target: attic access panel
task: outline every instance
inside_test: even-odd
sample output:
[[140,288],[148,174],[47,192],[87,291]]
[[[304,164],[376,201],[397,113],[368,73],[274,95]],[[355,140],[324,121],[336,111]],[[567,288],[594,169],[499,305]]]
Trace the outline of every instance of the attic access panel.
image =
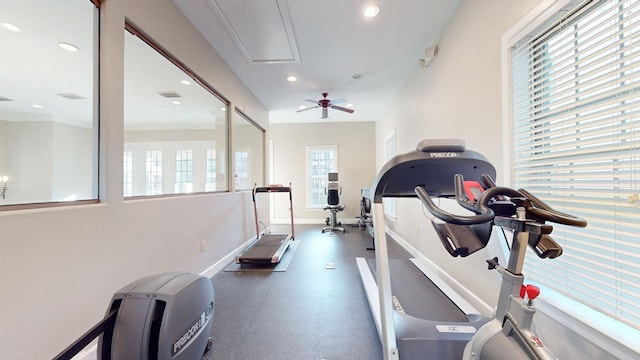
[[221,22],[230,37],[249,62],[256,63],[270,63],[299,62],[300,58],[294,32],[287,0],[208,0],[207,2]]

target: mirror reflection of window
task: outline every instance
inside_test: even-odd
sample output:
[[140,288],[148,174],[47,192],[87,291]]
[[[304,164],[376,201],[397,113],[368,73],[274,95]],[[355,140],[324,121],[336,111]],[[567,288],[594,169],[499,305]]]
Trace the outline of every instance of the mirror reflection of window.
[[216,167],[217,169],[216,157],[216,153],[215,149],[206,149],[206,180],[205,191],[215,191],[217,182],[217,174]]
[[189,193],[193,192],[193,152],[190,148],[176,151],[176,174],[175,193]]
[[251,190],[256,183],[259,186],[265,186],[264,178],[265,166],[265,131],[246,116],[239,111],[235,111],[232,121],[232,139],[234,168],[235,190]]
[[99,9],[88,0],[45,1],[21,0],[4,2],[1,12],[0,37],[2,52],[0,59],[0,153],[0,170],[1,188],[0,206],[23,204],[46,204],[76,201],[96,201],[98,197],[97,177],[98,161],[97,151],[98,145],[98,35],[97,26]]
[[227,107],[226,103],[168,58],[169,55],[158,51],[151,40],[146,38],[130,25],[126,25],[130,31],[125,31],[124,145],[124,154],[130,154],[131,172],[123,175],[124,197],[131,197],[219,191],[228,191],[226,166],[222,154],[226,154],[227,140]]

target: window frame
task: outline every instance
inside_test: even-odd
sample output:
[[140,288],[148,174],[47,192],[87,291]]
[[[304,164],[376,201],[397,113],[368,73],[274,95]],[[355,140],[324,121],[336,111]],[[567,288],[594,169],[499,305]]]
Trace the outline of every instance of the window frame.
[[[326,183],[328,182],[327,177],[329,172],[339,172],[338,145],[325,145],[323,146],[307,146],[306,149],[306,188],[305,205],[307,210],[322,210],[326,205]],[[332,164],[326,167],[326,171],[323,176],[313,176],[312,161],[311,156],[313,152],[319,152],[321,151],[326,153],[332,151],[334,159]],[[322,189],[325,200],[321,203],[317,204],[313,202],[314,191],[313,193],[314,185],[314,181],[317,177],[319,183],[325,183],[325,187]]]
[[[624,345],[626,349],[639,349],[636,340],[640,333],[636,328],[622,323],[607,315],[542,285],[543,293],[537,306],[538,310],[555,319],[559,322],[581,334],[588,334],[592,342],[612,354],[624,354],[626,350],[621,350],[620,344]],[[545,27],[565,16],[570,7],[576,6],[576,2],[569,0],[554,1],[550,0],[543,0],[528,14],[519,22],[503,35],[501,49],[502,65],[502,117],[504,132],[503,147],[510,150],[504,152],[504,181],[508,184],[514,184],[515,175],[514,156],[511,155],[515,146],[513,138],[514,129],[513,122],[513,109],[512,100],[514,95],[512,87],[512,51],[516,48],[517,44],[534,31]],[[501,245],[506,248],[506,243]]]

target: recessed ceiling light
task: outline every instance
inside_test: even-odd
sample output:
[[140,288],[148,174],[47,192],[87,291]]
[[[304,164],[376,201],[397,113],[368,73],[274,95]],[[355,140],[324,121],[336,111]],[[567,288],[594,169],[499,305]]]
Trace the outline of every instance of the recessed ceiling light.
[[292,82],[298,81],[297,80],[297,78],[295,76],[291,75],[287,77],[287,81]]
[[44,107],[43,105],[35,104],[30,105],[34,108],[39,109],[45,108]]
[[76,52],[80,49],[78,47],[72,44],[68,43],[61,42],[57,45],[59,45],[59,47],[65,50],[72,52]]
[[345,106],[351,108],[354,106],[352,103],[349,103]]
[[172,104],[179,105],[181,104],[181,102],[176,100],[174,100],[173,99]]
[[223,107],[219,109],[223,112],[226,112],[227,108],[226,110],[226,107]]
[[20,30],[18,27],[12,24],[6,23],[1,23],[0,26],[5,29],[14,32],[19,32]]
[[364,11],[364,16],[371,18],[372,18],[378,15],[380,11],[380,7],[374,4],[371,4],[366,7]]
[[306,106],[305,105],[301,105],[300,104],[299,109],[304,110],[302,109],[306,109]]
[[191,85],[191,82],[187,80],[181,80],[180,83],[184,85]]

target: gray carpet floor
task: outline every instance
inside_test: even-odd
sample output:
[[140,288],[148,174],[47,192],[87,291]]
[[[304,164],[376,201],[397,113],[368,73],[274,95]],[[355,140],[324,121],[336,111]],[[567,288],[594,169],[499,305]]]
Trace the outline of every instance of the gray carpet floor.
[[215,294],[215,301],[212,336],[213,346],[203,359],[284,360],[290,359],[333,360],[359,359],[368,360],[382,359],[382,350],[357,269],[355,257],[375,258],[374,252],[365,249],[371,245],[371,236],[355,227],[347,227],[347,233],[321,233],[321,225],[295,225],[297,249],[286,272],[220,272],[212,278]]

